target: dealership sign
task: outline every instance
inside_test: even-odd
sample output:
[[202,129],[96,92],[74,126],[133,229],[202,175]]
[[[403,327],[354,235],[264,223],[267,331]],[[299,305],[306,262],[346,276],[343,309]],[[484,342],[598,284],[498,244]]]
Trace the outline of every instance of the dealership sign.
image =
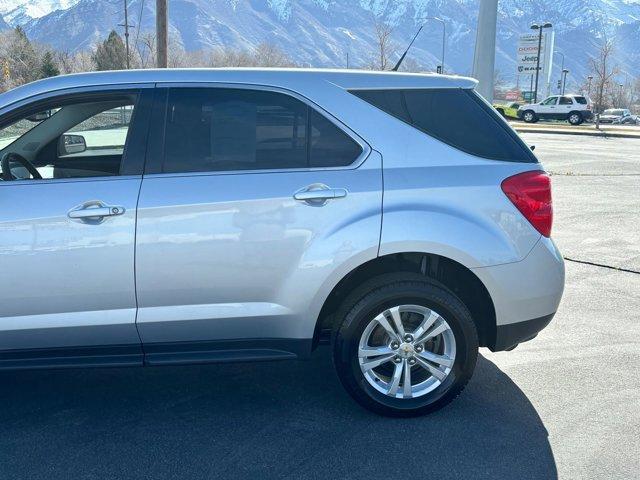
[[[540,52],[538,52],[539,33],[530,33],[520,35],[517,46],[517,75],[534,75],[538,67],[540,76],[546,84],[550,81],[552,63],[554,40],[554,34],[553,30],[547,30],[543,33]],[[538,56],[540,55],[539,68],[538,65]]]

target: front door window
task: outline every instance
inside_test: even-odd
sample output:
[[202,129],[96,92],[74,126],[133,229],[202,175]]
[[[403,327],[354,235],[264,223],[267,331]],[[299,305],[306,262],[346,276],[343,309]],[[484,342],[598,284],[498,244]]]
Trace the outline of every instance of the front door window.
[[20,118],[0,127],[0,151],[3,160],[0,167],[3,180],[44,180],[51,179],[114,176],[120,174],[125,145],[135,106],[136,94],[127,94],[100,98],[90,101],[67,102],[40,110],[27,112]]

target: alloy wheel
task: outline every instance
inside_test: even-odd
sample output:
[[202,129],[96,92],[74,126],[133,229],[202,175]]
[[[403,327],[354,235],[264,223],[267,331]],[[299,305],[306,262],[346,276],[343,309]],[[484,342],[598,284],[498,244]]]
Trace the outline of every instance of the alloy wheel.
[[449,375],[454,365],[456,353],[456,343],[454,334],[446,320],[436,311],[420,305],[399,305],[385,310],[370,321],[362,333],[359,344],[358,357],[360,368],[367,382],[375,389],[388,396],[403,399],[420,397],[436,389]]

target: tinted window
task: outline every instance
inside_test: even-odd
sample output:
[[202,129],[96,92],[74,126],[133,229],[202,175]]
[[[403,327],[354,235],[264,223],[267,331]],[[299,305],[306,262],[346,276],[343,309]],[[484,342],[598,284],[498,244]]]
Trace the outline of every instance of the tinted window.
[[583,105],[587,104],[587,101],[585,97],[580,96],[578,97],[574,97],[575,101],[580,104],[584,104]]
[[556,105],[557,103],[557,97],[550,97],[548,98],[542,102],[542,105],[546,105],[547,106],[552,105]]
[[406,110],[404,99],[404,91],[397,89],[389,89],[387,90],[364,90],[352,91],[353,94],[375,106],[388,113],[406,122],[410,123],[410,119]]
[[561,97],[559,103],[561,105],[572,105],[573,103],[570,97]]
[[309,165],[312,167],[327,167],[346,166],[352,164],[362,151],[361,147],[329,120],[314,110],[310,109],[310,154]]
[[171,89],[168,100],[164,149],[165,155],[163,172],[221,171],[302,168],[308,167],[350,165],[362,151],[356,143],[333,124],[303,103],[287,95],[273,92],[233,89],[197,88],[193,89]]
[[[462,89],[416,89],[405,90],[351,91],[355,95],[402,120],[429,135],[470,154],[490,159],[523,162],[537,162],[535,158],[517,135],[508,128],[497,112],[473,91]],[[401,111],[396,115],[397,105],[401,105]]]

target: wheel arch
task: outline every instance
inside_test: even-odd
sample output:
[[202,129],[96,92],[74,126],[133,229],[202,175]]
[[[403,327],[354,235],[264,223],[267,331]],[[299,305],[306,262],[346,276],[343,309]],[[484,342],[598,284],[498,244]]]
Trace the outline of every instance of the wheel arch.
[[335,314],[344,299],[358,286],[368,279],[383,274],[404,272],[421,275],[445,286],[461,299],[470,311],[476,325],[481,347],[493,344],[496,334],[496,317],[494,305],[487,288],[471,269],[448,257],[426,252],[402,252],[389,254],[377,257],[357,266],[344,276],[333,288],[325,300],[316,321],[313,339],[313,349],[319,344],[328,342],[337,319]]

